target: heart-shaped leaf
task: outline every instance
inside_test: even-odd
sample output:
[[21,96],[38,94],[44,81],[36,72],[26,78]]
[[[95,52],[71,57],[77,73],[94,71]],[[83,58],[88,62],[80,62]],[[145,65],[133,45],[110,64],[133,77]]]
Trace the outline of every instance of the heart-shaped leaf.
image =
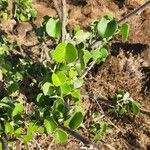
[[48,35],[54,38],[59,38],[61,31],[61,24],[59,20],[60,19],[56,19],[50,18],[46,24],[46,31]]
[[104,17],[98,22],[97,26],[97,30],[99,35],[103,38],[108,38],[114,35],[117,30],[118,26],[117,22],[115,21],[117,20],[112,19],[111,21],[108,17]]
[[53,53],[53,56],[54,60],[60,63],[64,62],[65,61],[69,63],[70,63],[76,60],[78,55],[77,49],[76,48],[73,44],[69,43],[68,44],[64,43],[60,43],[56,48]]
[[108,38],[114,35],[117,30],[118,26],[117,22],[115,21],[117,20],[111,20],[108,24],[106,29],[104,37],[107,38]]

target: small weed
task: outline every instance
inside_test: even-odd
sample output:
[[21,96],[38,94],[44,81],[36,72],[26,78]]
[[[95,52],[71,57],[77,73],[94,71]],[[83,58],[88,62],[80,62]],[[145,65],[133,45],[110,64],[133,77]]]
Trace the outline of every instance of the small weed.
[[133,115],[136,116],[139,114],[140,110],[140,105],[129,96],[131,95],[127,92],[125,92],[121,91],[121,93],[120,91],[114,99],[115,105],[114,103],[114,108],[110,109],[109,108],[109,112],[114,112],[118,115],[123,115],[129,113],[127,112],[132,112]]

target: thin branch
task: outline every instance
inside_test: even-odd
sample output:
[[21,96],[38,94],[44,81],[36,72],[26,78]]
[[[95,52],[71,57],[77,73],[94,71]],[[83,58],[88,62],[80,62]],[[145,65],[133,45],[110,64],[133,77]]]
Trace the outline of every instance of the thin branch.
[[89,66],[84,72],[81,78],[83,78],[81,79],[85,78],[88,73],[94,66],[96,62],[94,61],[92,61]]
[[2,144],[2,150],[9,150],[8,144],[7,137],[6,135],[2,134],[0,138],[0,140]]
[[67,15],[66,0],[61,0],[61,8],[60,8],[58,0],[53,0],[54,5],[60,20],[61,20],[62,28],[61,37],[61,41],[64,42],[66,38],[66,32],[67,34],[66,30],[67,16]]
[[89,140],[84,137],[78,133],[62,125],[59,126],[69,134],[74,137],[78,140],[80,141],[85,145],[93,147],[94,150],[100,150],[96,145]]
[[41,46],[42,46],[42,51],[44,51],[46,57],[46,61],[49,62],[50,62],[50,57],[48,52],[48,48],[45,42],[43,42]]
[[62,34],[61,41],[64,42],[66,38],[66,29],[67,17],[66,12],[67,14],[66,1],[67,0],[62,0],[62,21],[61,19],[62,25]]
[[61,19],[62,13],[60,7],[59,8],[59,4],[58,0],[53,0],[54,6],[58,15],[61,21]]
[[147,8],[150,7],[150,0],[149,1],[139,7],[130,13],[128,14],[118,21],[119,24],[122,23],[126,22],[128,20],[132,17],[136,15],[136,14],[140,14],[142,12]]
[[95,95],[91,92],[92,93],[88,94],[89,100],[94,101],[94,104],[96,102],[98,107],[99,107],[100,112],[104,117],[105,115],[105,117],[111,124],[112,125],[120,132],[122,130],[118,128],[106,115],[101,106],[99,102],[101,101],[97,101],[101,99],[100,98],[104,99],[103,98],[107,99],[103,96],[98,97],[94,96]]
[[144,115],[149,115],[150,117],[150,111],[142,108],[140,108],[141,113],[146,114]]

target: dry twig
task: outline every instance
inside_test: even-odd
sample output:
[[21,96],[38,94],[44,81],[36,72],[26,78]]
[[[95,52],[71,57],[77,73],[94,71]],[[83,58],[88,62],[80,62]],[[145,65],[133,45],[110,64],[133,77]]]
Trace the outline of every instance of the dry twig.
[[61,10],[59,6],[59,2],[58,1],[60,0],[53,0],[54,6],[59,17],[61,19],[62,14]]
[[84,137],[78,133],[64,126],[61,125],[59,126],[69,134],[74,137],[78,140],[80,141],[85,145],[89,146],[93,148],[93,150],[101,150],[96,146],[98,145],[96,145],[89,140]]
[[61,40],[63,43],[65,41],[66,37],[66,29],[67,17],[66,13],[67,15],[67,11],[66,8],[67,10],[66,5],[66,0],[61,0],[61,8],[60,8],[58,0],[53,0],[54,5],[60,20],[61,20],[62,27]]
[[61,41],[64,42],[66,38],[66,29],[67,17],[66,12],[67,14],[66,5],[66,0],[62,0],[62,21],[61,19],[62,25],[62,34]]
[[150,0],[149,1],[139,7],[130,13],[124,16],[123,18],[118,21],[119,24],[122,23],[126,22],[127,20],[132,19],[130,18],[138,14],[139,14],[149,7],[150,7]]

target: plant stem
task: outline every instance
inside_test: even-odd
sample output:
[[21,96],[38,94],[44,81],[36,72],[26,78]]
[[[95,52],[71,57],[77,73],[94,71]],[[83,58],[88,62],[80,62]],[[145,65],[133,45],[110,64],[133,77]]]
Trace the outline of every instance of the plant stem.
[[136,14],[140,14],[142,12],[147,8],[150,7],[150,0],[149,1],[145,3],[130,13],[126,15],[121,19],[117,22],[120,23],[118,24],[126,22],[128,20],[132,17],[136,15]]
[[60,13],[62,13],[59,6],[58,0],[53,0],[54,6],[58,15],[61,21],[61,18],[62,14]]
[[93,150],[98,150],[100,149],[96,146],[98,145],[96,145],[84,137],[78,133],[62,125],[59,126],[69,134],[74,137],[78,140],[82,142],[83,144],[87,146],[91,146]]
[[62,0],[62,21],[61,19],[62,23],[62,35],[61,39],[62,37],[61,41],[64,42],[66,38],[66,28],[67,18],[66,11],[67,13],[66,6],[66,0]]
[[0,138],[0,140],[2,144],[2,150],[9,150],[7,138],[8,137],[4,134],[2,134]]

